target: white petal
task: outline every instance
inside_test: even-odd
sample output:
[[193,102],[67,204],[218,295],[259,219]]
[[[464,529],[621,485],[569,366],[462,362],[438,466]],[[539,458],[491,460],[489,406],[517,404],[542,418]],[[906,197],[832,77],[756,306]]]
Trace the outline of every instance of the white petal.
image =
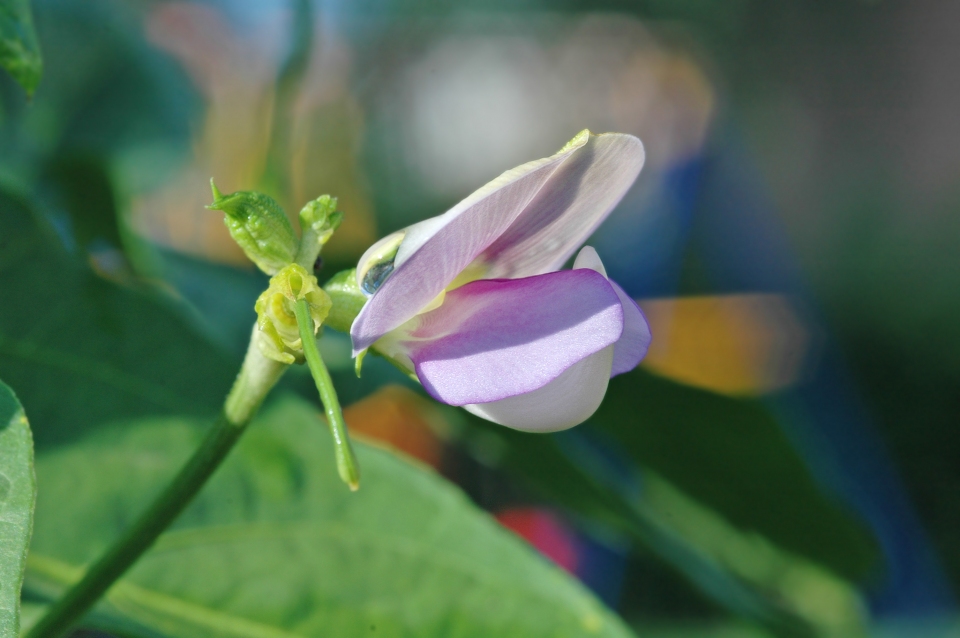
[[595,271],[607,278],[607,273],[597,252],[592,246],[584,246],[577,255],[572,268],[575,269],[587,268]]
[[552,432],[568,429],[581,423],[590,417],[600,405],[606,392],[613,360],[613,346],[609,346],[573,365],[548,384],[532,392],[488,403],[464,405],[469,412],[488,420],[514,429],[532,432]]

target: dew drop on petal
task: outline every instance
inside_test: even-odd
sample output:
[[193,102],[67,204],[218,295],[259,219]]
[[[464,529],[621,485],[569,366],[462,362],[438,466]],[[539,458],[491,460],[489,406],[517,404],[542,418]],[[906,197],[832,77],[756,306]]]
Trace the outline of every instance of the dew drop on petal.
[[394,262],[392,258],[391,260],[378,263],[371,266],[364,276],[361,285],[362,290],[367,294],[372,295],[377,291],[394,269]]

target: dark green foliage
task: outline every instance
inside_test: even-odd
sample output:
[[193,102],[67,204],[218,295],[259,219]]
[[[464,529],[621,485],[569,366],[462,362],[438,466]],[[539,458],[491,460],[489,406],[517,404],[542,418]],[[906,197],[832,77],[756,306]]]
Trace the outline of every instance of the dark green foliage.
[[57,244],[52,228],[31,214],[22,202],[0,192],[0,287],[4,294],[3,311],[0,315],[0,375],[16,389],[32,420],[38,447],[67,440],[92,426],[123,417],[168,413],[215,415],[239,365],[204,340],[165,303],[101,279]]
[[28,95],[32,95],[40,80],[42,69],[42,62],[38,40],[34,27],[29,0],[0,0],[0,66],[4,67],[24,89]]

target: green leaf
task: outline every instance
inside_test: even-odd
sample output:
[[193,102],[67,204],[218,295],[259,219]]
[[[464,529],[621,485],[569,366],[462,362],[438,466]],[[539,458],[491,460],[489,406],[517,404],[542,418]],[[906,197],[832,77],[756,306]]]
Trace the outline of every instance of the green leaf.
[[679,384],[638,369],[612,379],[604,402],[590,422],[614,440],[623,452],[638,463],[653,470],[739,528],[764,535],[786,549],[819,562],[852,581],[863,579],[875,570],[880,555],[876,543],[865,525],[820,488],[789,440],[768,405],[759,400],[731,398]]
[[601,522],[625,534],[669,564],[697,588],[734,613],[754,619],[779,635],[810,635],[822,631],[858,636],[862,629],[861,605],[856,589],[841,577],[857,575],[875,556],[875,545],[867,532],[819,490],[774,421],[759,402],[730,399],[670,382],[640,370],[612,379],[605,402],[587,425],[551,436],[531,436],[491,424],[460,411],[457,420],[469,426],[460,431],[469,450],[479,459],[490,459],[525,479],[544,496],[593,522]]
[[0,0],[0,66],[4,67],[24,89],[28,95],[32,95],[40,79],[42,71],[42,63],[38,39],[33,24],[33,19],[28,0]]
[[[288,397],[255,422],[231,456],[176,524],[112,591],[88,623],[109,630],[118,617],[138,628],[131,635],[208,636],[520,636],[630,636],[629,630],[579,584],[471,504],[461,492],[431,471],[368,445],[357,445],[365,482],[356,494],[340,483],[332,460],[332,442],[314,407]],[[48,597],[79,575],[75,568],[92,560],[135,516],[196,444],[201,430],[185,421],[153,419],[98,432],[78,444],[42,455],[37,463],[41,494],[27,580],[27,592]]]
[[240,363],[211,345],[177,314],[170,303],[102,279],[58,245],[53,229],[29,210],[24,202],[0,191],[0,288],[4,295],[4,308],[0,316],[0,375],[16,389],[32,421],[38,448],[74,438],[88,428],[110,420],[140,415],[181,413],[213,416],[218,411]]
[[0,381],[0,638],[15,638],[19,635],[20,615],[20,593],[32,527],[36,489],[33,462],[33,448],[30,428],[21,406],[13,392]]
[[[758,400],[731,398],[677,383],[639,369],[612,379],[603,403],[590,421],[573,432],[594,434],[614,447],[626,462],[655,472],[745,532],[759,533],[785,549],[819,563],[853,582],[868,577],[877,566],[880,551],[865,524],[822,490],[811,475],[767,405]],[[583,485],[582,478],[570,466],[570,460],[557,457],[551,437],[521,437],[466,415],[467,421],[505,441],[508,454],[507,462],[530,479],[548,487],[560,501],[586,514],[601,516],[611,510]]]

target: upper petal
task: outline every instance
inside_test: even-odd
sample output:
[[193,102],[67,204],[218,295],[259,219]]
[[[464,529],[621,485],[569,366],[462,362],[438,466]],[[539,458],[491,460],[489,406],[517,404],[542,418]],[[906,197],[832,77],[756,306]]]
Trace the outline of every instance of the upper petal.
[[557,270],[581,246],[620,201],[637,177],[644,163],[645,155],[643,146],[639,139],[631,135],[610,133],[591,136],[587,143],[559,167],[533,200],[499,238],[483,252],[479,259],[489,266],[488,277],[523,277]]
[[588,143],[588,135],[583,134],[576,137],[555,155],[528,163],[504,173],[472,194],[441,216],[426,220],[407,228],[393,262],[393,270],[360,313],[351,328],[355,354],[412,317],[443,290],[514,222],[561,165]]
[[621,303],[613,289],[603,276],[591,270],[557,272],[518,280],[478,280],[449,292],[439,308],[416,317],[376,345],[388,355],[400,359],[409,358],[425,389],[438,400],[453,405],[490,402],[530,392],[546,385],[576,363],[616,342],[624,329]]

